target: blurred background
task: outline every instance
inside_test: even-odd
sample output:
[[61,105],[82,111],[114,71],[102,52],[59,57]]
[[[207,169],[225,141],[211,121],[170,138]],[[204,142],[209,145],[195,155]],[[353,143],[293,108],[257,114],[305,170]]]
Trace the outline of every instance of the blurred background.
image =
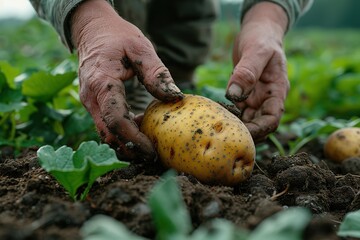
[[[296,28],[310,27],[331,28],[360,28],[360,17],[358,14],[360,7],[360,1],[356,0],[315,0],[311,8],[304,17],[300,19],[296,25]],[[239,13],[238,9],[241,4],[242,0],[221,0],[222,19],[226,19],[233,20],[239,17]]]
[[[296,28],[307,27],[336,28],[356,28],[360,27],[360,18],[358,14],[360,7],[360,1],[356,0],[315,0],[309,12],[296,24]],[[31,6],[30,2],[27,0],[0,0],[0,18],[3,19],[16,17],[22,19],[28,19],[35,15],[35,13]],[[236,21],[239,16],[239,10],[242,0],[220,0],[221,10],[221,20],[227,20]]]
[[[78,98],[77,71],[77,60],[75,54],[70,54],[61,43],[56,32],[48,23],[37,18],[29,0],[0,0],[0,146],[11,146],[18,150],[24,147],[44,144],[77,146],[82,140],[96,139],[92,120],[84,109]],[[358,12],[360,8],[360,0],[315,0],[313,6],[296,24],[286,37],[284,45],[288,61],[288,74],[291,87],[285,104],[286,110],[280,126],[282,126],[298,121],[318,119],[343,119],[347,121],[360,118],[360,16]],[[220,101],[227,101],[224,97],[225,88],[232,69],[231,56],[232,44],[236,33],[240,31],[239,21],[241,0],[222,0],[220,6],[221,13],[215,27],[215,33],[213,45],[208,61],[196,70],[197,88],[195,93]]]

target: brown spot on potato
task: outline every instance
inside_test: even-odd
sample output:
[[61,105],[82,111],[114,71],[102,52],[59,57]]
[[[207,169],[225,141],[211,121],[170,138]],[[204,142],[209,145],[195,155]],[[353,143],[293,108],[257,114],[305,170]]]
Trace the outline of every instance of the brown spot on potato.
[[339,140],[343,140],[347,138],[346,137],[343,133],[340,133],[336,134],[336,136]]
[[163,117],[163,123],[167,121],[170,117],[170,114],[169,113],[165,113]]
[[223,129],[223,123],[221,122],[216,122],[212,127],[215,131],[216,133],[220,133]]
[[202,134],[203,133],[202,129],[198,128],[195,132],[195,134]]
[[170,160],[173,160],[175,155],[175,151],[173,147],[171,147],[170,150]]

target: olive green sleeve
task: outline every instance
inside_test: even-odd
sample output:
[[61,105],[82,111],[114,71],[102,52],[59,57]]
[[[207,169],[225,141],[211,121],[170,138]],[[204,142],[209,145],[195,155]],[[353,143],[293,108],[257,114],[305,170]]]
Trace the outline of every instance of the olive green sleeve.
[[[31,3],[38,15],[40,17],[51,23],[51,25],[55,28],[59,35],[62,41],[71,52],[74,47],[71,40],[70,17],[72,12],[81,2],[86,0],[30,0]],[[110,3],[113,4],[113,0],[106,0]]]
[[260,2],[266,1],[275,3],[281,6],[285,11],[287,15],[289,20],[288,25],[288,29],[290,29],[303,13],[305,13],[310,7],[313,1],[314,0],[244,0],[242,7],[241,16],[242,18],[248,10],[254,5]]

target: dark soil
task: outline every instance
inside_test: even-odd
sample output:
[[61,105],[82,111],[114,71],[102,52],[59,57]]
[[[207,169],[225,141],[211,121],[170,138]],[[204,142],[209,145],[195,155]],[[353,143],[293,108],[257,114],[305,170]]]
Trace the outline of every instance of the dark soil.
[[[282,157],[272,157],[274,150],[263,151],[251,177],[244,183],[236,187],[210,186],[202,184],[192,177],[181,173],[177,178],[195,228],[210,219],[219,217],[227,219],[243,228],[254,229],[261,221],[275,213],[292,206],[305,206],[313,212],[313,219],[307,227],[303,239],[340,239],[335,235],[339,225],[346,213],[360,208],[360,159],[350,159],[341,165],[332,163],[323,157],[320,143],[314,142],[297,155]],[[73,202],[61,186],[39,166],[36,156],[36,148],[25,151],[15,159],[3,153],[0,164],[0,239],[81,239],[79,230],[85,221],[97,214],[108,215],[122,222],[132,231],[142,236],[153,238],[156,234],[147,203],[148,193],[165,170],[159,164],[133,165],[126,169],[114,171],[99,179],[94,185],[85,201],[81,202]]]

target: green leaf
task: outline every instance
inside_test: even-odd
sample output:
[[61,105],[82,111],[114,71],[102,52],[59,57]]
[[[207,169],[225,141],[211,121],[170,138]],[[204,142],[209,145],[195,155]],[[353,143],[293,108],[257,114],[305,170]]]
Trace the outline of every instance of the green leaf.
[[200,227],[196,230],[193,233],[188,239],[193,240],[244,240],[248,238],[249,234],[247,231],[240,229],[236,228],[236,226],[231,222],[224,219],[215,219],[210,222]]
[[271,240],[299,240],[303,239],[302,235],[305,228],[311,219],[311,214],[308,209],[302,208],[294,207],[278,213],[263,221],[250,235],[249,240],[264,240],[262,239]]
[[15,83],[15,77],[19,75],[21,73],[20,70],[10,65],[8,62],[3,61],[1,62],[0,63],[0,69],[7,81],[8,86],[13,89],[15,89],[16,88]]
[[123,240],[144,240],[147,239],[136,235],[131,232],[121,223],[110,217],[103,215],[96,215],[89,220],[85,222],[80,230],[83,240],[116,240],[114,239]]
[[157,239],[161,240],[172,239],[176,238],[177,239],[185,238],[190,231],[192,227],[191,223],[191,219],[184,202],[183,203],[181,192],[176,182],[173,170],[164,176],[164,180],[157,183],[149,197],[149,205],[151,209],[154,222],[158,230],[158,234]]
[[2,73],[0,69],[0,94],[3,90],[4,89],[8,87],[8,86],[6,78],[3,72]]
[[22,91],[23,95],[33,98],[40,101],[48,101],[54,97],[57,93],[67,86],[71,84],[74,80],[76,76],[76,72],[70,72],[62,74],[53,75],[45,71],[40,71],[33,74],[27,79],[23,83],[22,87]]
[[4,87],[1,91],[0,98],[0,102],[3,103],[8,103],[8,104],[16,102],[21,102],[23,98],[22,94],[20,89],[14,89],[7,87],[9,86],[4,86]]
[[26,103],[22,102],[13,102],[15,103],[3,104],[5,103],[0,103],[0,110],[1,108],[0,112],[10,112],[14,111],[19,110],[26,106]]
[[69,193],[74,200],[77,200],[77,192],[79,187],[86,184],[86,188],[82,194],[80,200],[83,200],[97,178],[106,173],[115,169],[122,168],[128,166],[128,163],[119,161],[116,157],[115,151],[106,144],[102,144],[98,145],[95,141],[89,141],[81,144],[75,153],[71,148],[64,146],[55,151],[53,147],[48,145],[41,147],[37,152],[40,163],[42,167],[56,178],[59,182]]
[[340,225],[337,235],[341,237],[347,237],[360,238],[360,210],[356,210],[358,211],[351,212],[346,214],[344,219],[342,223]]

